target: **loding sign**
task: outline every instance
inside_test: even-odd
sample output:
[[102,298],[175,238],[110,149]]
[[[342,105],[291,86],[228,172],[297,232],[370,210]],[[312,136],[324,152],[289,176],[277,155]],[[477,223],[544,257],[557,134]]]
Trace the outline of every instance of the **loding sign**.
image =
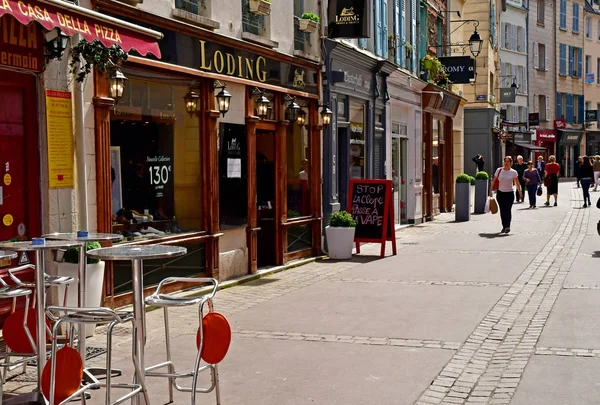
[[159,47],[155,39],[118,25],[109,23],[86,14],[91,11],[75,6],[61,7],[35,0],[0,0],[0,16],[11,15],[22,24],[26,26],[33,22],[41,24],[47,31],[58,27],[67,35],[81,34],[89,42],[99,40],[104,46],[109,47],[116,44],[120,46],[128,53],[132,48],[142,55],[151,53],[158,57],[161,55]]
[[328,7],[328,38],[369,38],[369,9],[372,2],[365,0],[330,0]]
[[516,90],[518,90],[514,87],[510,87],[506,88],[500,88],[500,103],[514,103],[516,100]]
[[74,145],[72,119],[72,108],[71,93],[62,91],[52,90],[46,90],[46,115],[47,127],[49,186],[51,188],[61,188],[74,187]]
[[39,72],[44,71],[44,39],[40,28],[38,24],[33,23],[26,26],[20,23],[8,15],[5,15],[0,18],[0,65]]
[[475,80],[476,70],[476,64],[474,58],[467,56],[458,56],[454,57],[440,57],[438,61],[443,65],[444,71],[448,74],[450,82],[456,84],[468,84]]
[[540,121],[539,112],[537,113],[529,113],[528,117],[528,121],[530,126],[536,126],[540,124]]

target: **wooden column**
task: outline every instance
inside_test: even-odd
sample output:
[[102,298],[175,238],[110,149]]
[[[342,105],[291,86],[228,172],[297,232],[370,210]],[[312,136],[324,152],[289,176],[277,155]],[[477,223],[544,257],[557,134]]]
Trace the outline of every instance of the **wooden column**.
[[200,133],[201,145],[201,164],[202,186],[203,228],[208,231],[211,236],[206,243],[206,268],[207,276],[220,280],[219,273],[219,238],[220,234],[219,215],[219,190],[218,167],[218,133],[217,120],[220,115],[219,111],[214,110],[215,102],[212,82],[204,81],[200,89],[201,105]]
[[257,208],[256,195],[257,191],[256,178],[256,125],[259,119],[254,113],[254,102],[251,95],[251,89],[246,87],[246,111],[245,116],[247,136],[246,142],[247,148],[247,176],[248,210],[247,214],[248,220],[247,230],[248,268],[249,273],[253,274],[257,272],[257,233],[260,229],[257,226]]
[[321,181],[322,177],[321,156],[321,140],[323,127],[320,123],[320,115],[318,109],[318,105],[316,100],[311,100],[309,107],[309,143],[310,157],[309,155],[310,169],[309,183],[310,191],[310,214],[317,219],[312,225],[312,255],[317,256],[321,254],[322,224],[322,198]]
[[287,260],[287,228],[281,225],[287,222],[287,142],[289,125],[296,125],[285,120],[279,120],[277,123],[275,137],[275,153],[276,185],[275,228],[276,239],[275,254],[275,260],[277,265],[283,265]]
[[432,170],[431,166],[432,162],[432,114],[428,112],[423,112],[423,142],[425,149],[425,156],[423,176],[423,216],[425,221],[431,221],[433,218],[433,212]]

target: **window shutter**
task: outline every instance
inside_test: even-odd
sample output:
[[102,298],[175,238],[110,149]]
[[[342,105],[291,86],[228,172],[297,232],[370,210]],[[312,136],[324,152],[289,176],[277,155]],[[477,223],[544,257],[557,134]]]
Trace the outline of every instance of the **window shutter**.
[[556,97],[556,119],[561,119],[563,107],[562,109],[562,94],[559,92],[557,92]]
[[566,75],[566,45],[564,44],[560,44],[559,47],[559,56],[560,64],[559,71],[560,75]]
[[578,48],[578,69],[576,77],[577,77],[581,78],[583,70],[582,69],[582,64],[583,50],[582,48]]
[[585,108],[584,95],[578,95],[578,106],[577,119],[577,123],[583,124],[585,119]]
[[387,59],[388,55],[388,15],[387,0],[381,0],[381,6],[380,10],[381,18],[382,30],[381,34],[382,38],[381,37],[382,45],[382,56]]
[[533,63],[535,69],[538,69],[539,67],[539,56],[538,43],[534,41],[533,46],[534,50]]
[[548,121],[550,120],[550,106],[548,101],[549,101],[547,97],[545,97],[545,101],[546,111],[545,120]]
[[539,108],[537,99],[537,95],[535,94],[534,93],[532,98],[533,104],[533,110],[534,112],[538,112],[538,108]]
[[373,13],[374,17],[374,49],[376,55],[381,56],[382,54],[382,46],[381,41],[382,25],[380,11],[380,4],[379,0],[374,0],[374,9]]
[[560,0],[560,28],[562,29],[566,29],[566,8],[567,8],[566,4],[566,0]]
[[401,15],[401,9],[404,5],[404,0],[394,0],[394,12],[393,17],[394,29],[394,33],[396,40],[400,42],[397,43],[397,47],[395,51],[394,62],[399,65],[404,66],[405,57],[404,46],[406,39],[404,34],[403,25],[403,12]]
[[568,67],[568,74],[572,76],[573,76],[574,70],[574,62],[573,47],[570,45],[569,44],[568,51],[569,62]]
[[571,93],[567,93],[566,96],[566,121],[569,123],[573,123],[573,115],[574,117],[573,110],[573,96]]
[[573,6],[573,26],[572,31],[578,33],[579,31],[579,5],[578,3],[574,3]]
[[549,52],[548,47],[545,43],[544,46],[545,61],[544,67],[545,71],[548,71],[549,69]]
[[510,27],[510,48],[508,49],[515,50],[516,50],[516,26],[511,24]]
[[[419,2],[416,0],[410,0],[411,4],[411,29],[410,33],[411,39],[411,43],[414,45],[417,41],[417,18],[418,6]],[[412,71],[415,72],[417,71],[418,56],[417,58],[416,47],[412,54]],[[425,14],[426,16],[426,11]]]

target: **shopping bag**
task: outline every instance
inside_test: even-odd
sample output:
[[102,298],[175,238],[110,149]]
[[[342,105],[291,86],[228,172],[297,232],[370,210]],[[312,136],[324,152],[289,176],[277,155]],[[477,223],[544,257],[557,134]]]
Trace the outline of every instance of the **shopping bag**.
[[537,196],[542,196],[543,192],[543,190],[541,186],[538,186],[537,190],[536,192]]
[[498,208],[497,201],[493,198],[489,200],[490,210],[490,211],[492,214],[496,214],[498,212]]
[[484,209],[484,213],[486,213],[490,212],[490,199],[489,197],[486,201],[485,207]]

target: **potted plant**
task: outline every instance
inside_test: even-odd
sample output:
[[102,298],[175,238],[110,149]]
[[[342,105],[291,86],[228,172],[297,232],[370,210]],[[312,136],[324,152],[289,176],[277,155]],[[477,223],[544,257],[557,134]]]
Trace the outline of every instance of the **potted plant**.
[[[88,258],[86,270],[86,306],[97,307],[101,305],[105,263],[97,259]],[[72,277],[78,279],[79,253],[79,248],[70,248],[65,252],[62,262],[57,263],[58,270],[57,271],[58,275]],[[69,286],[66,305],[70,307],[78,307],[78,289],[76,284]],[[100,242],[87,242],[86,246],[86,250],[101,248]],[[95,324],[86,325],[86,336],[89,337],[94,335]],[[61,286],[59,289],[59,302],[64,304],[65,287]]]
[[469,175],[465,174],[461,174],[456,177],[455,208],[455,221],[470,221],[470,209],[471,179]]
[[446,75],[445,77],[447,80],[447,76],[441,63],[437,58],[430,55],[427,55],[421,59],[421,65],[422,69],[427,75],[427,80],[431,83],[438,83],[438,81]]
[[318,23],[320,22],[320,17],[313,12],[304,12],[299,20],[299,30],[303,32],[312,33],[316,32],[318,27]]
[[267,16],[270,14],[271,8],[271,0],[248,0],[249,2],[249,11],[257,15],[263,16]]
[[485,207],[487,200],[489,192],[489,176],[487,172],[481,171],[475,175],[476,182],[475,189],[475,196],[474,213],[481,214],[485,213]]
[[408,42],[404,44],[405,49],[406,53],[406,57],[407,59],[411,57],[412,55],[413,49],[414,51],[414,47],[410,42],[409,44]]
[[327,240],[329,257],[333,259],[349,259],[352,257],[352,253],[356,223],[351,214],[345,211],[341,211],[332,213],[329,218],[328,225],[326,228],[326,236]]

